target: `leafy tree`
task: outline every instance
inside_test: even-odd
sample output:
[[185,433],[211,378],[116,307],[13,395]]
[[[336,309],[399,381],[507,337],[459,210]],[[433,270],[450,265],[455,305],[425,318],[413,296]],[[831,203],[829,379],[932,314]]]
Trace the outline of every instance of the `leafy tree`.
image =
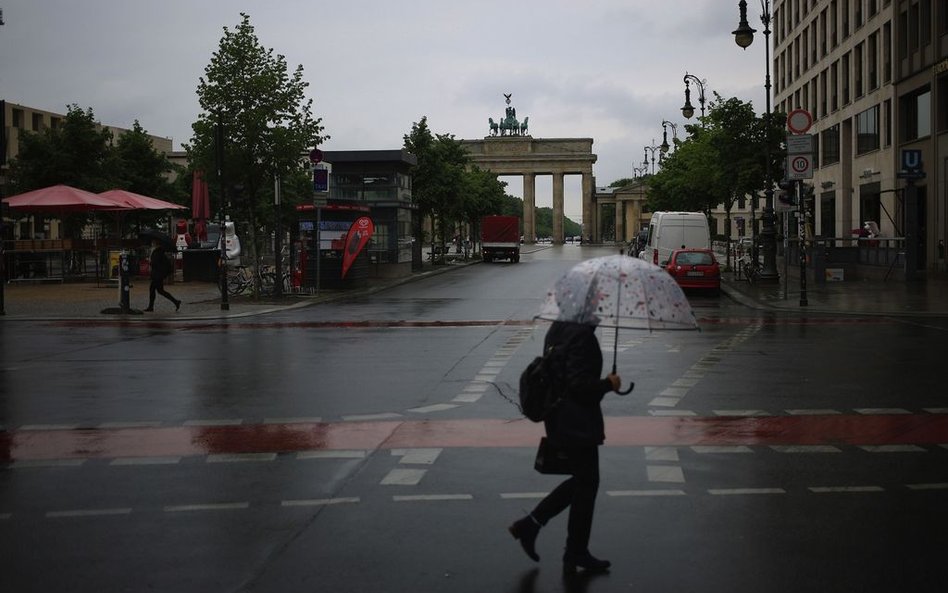
[[610,183],[608,187],[613,188],[620,188],[634,183],[638,180],[630,178],[622,178],[614,181]]
[[[280,175],[284,183],[282,216],[286,216],[296,204],[312,194],[305,191],[305,169],[300,163],[300,156],[329,137],[322,135],[321,119],[313,116],[311,99],[304,98],[308,83],[304,81],[302,65],[290,73],[284,56],[262,47],[247,14],[241,13],[241,22],[233,31],[225,27],[219,46],[199,82],[197,94],[203,112],[192,125],[193,135],[191,143],[186,147],[191,165],[205,171],[215,171],[215,133],[218,122],[222,125],[224,142],[222,174],[229,188],[229,201],[234,209],[229,212],[245,223],[251,258],[257,263],[266,231],[274,216],[273,195],[274,175]],[[222,204],[213,180],[211,184],[218,207]]]
[[24,132],[21,137],[18,156],[10,162],[11,184],[16,194],[58,184],[65,184],[96,193],[111,189],[112,181],[110,170],[112,133],[97,125],[91,107],[84,111],[73,103],[67,107],[68,111],[59,126],[49,128],[37,133]]
[[116,141],[113,155],[115,167],[114,173],[120,188],[144,195],[167,200],[184,205],[183,197],[175,187],[167,182],[165,175],[173,170],[173,166],[164,154],[156,150],[149,135],[136,119],[132,129],[121,134]]

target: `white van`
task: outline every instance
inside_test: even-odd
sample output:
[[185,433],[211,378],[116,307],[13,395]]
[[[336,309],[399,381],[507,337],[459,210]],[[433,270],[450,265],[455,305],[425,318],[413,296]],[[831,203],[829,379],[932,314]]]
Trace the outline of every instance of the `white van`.
[[675,249],[688,248],[711,249],[710,231],[707,217],[702,212],[654,212],[649,225],[645,246],[639,254],[639,258],[664,267]]

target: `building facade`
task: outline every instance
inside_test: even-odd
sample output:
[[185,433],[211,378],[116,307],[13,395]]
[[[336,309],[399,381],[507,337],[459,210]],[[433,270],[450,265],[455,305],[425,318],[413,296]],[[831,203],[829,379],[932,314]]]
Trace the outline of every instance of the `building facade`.
[[[809,133],[814,134],[813,177],[814,201],[813,234],[827,238],[852,239],[855,230],[873,222],[879,237],[892,238],[891,243],[904,252],[906,236],[918,243],[917,269],[944,270],[944,237],[948,222],[945,173],[948,156],[948,3],[938,0],[776,0],[773,9],[773,84],[775,109],[789,113],[795,109],[807,109],[815,121]],[[905,193],[906,180],[900,177],[902,150],[921,149],[927,177],[917,181],[917,207],[907,209],[915,220],[906,220]]]

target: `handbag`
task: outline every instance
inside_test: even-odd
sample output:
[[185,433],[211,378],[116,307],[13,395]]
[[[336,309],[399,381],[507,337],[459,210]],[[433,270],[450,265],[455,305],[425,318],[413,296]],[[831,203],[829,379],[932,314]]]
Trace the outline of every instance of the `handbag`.
[[534,467],[536,471],[542,474],[549,474],[568,475],[572,474],[569,457],[566,450],[557,446],[546,437],[541,437],[535,460]]

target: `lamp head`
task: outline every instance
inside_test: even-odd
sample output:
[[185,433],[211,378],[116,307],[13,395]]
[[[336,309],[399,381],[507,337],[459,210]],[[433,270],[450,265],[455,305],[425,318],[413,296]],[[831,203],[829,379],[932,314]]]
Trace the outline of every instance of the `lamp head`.
[[747,18],[747,7],[746,0],[739,1],[740,20],[738,28],[731,33],[735,36],[735,41],[738,46],[745,49],[751,45],[753,41],[754,34],[756,30],[750,27]]

